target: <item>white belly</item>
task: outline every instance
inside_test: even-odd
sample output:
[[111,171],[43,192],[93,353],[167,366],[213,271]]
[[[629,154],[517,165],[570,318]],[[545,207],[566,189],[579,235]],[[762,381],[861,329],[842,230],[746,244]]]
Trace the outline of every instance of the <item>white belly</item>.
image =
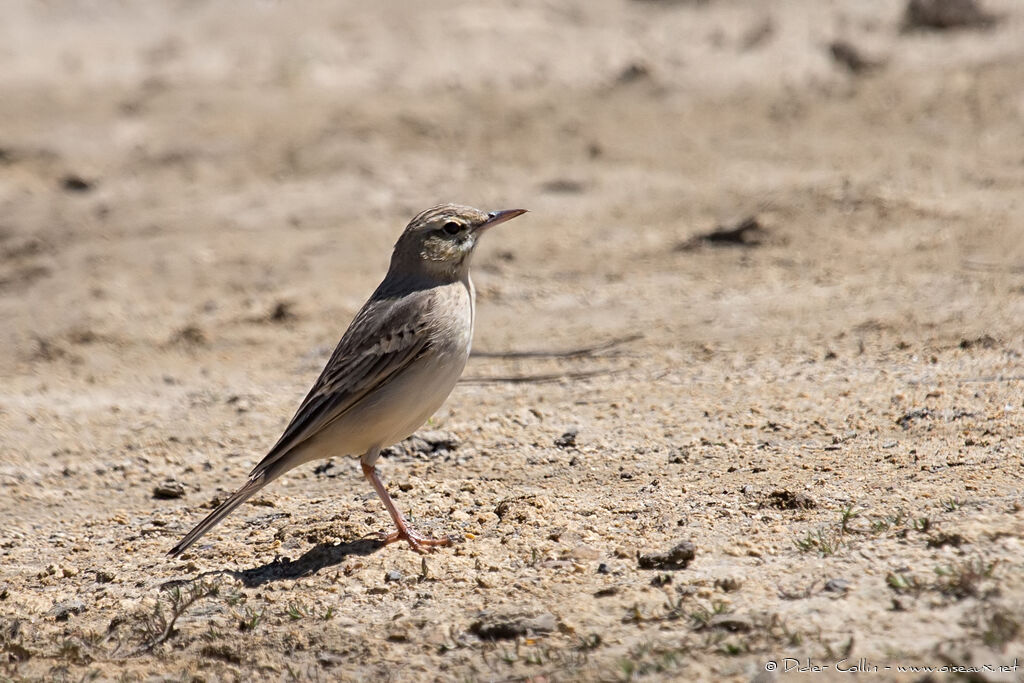
[[353,454],[361,454],[373,447],[385,447],[405,439],[421,426],[442,406],[463,372],[468,356],[468,347],[461,352],[432,354],[421,359],[384,387],[365,398],[344,420],[353,431],[365,434],[363,440],[354,447]]
[[[299,462],[344,455],[361,455],[373,449],[385,448],[410,436],[440,408],[461,376],[470,353],[473,323],[473,305],[465,307],[466,319],[458,322],[452,327],[462,332],[454,336],[445,335],[444,343],[433,342],[428,352],[382,387],[363,398],[345,414],[300,447],[302,451]],[[463,294],[473,297],[470,284]]]

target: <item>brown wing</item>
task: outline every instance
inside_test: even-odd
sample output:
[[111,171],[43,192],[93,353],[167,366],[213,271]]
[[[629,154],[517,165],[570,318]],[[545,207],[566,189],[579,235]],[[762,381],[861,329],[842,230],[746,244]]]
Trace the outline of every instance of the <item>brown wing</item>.
[[428,289],[397,299],[372,300],[359,312],[342,338],[324,369],[276,444],[252,471],[249,477],[254,477],[270,468],[295,447],[313,436],[344,414],[364,396],[384,385],[418,358],[430,350],[429,320],[415,313],[426,309],[425,297],[433,295]]

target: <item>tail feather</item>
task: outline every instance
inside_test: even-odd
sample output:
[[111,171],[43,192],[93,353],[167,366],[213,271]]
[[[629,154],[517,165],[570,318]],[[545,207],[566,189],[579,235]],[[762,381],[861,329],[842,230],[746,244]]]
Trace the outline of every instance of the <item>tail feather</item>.
[[175,557],[181,554],[240,505],[264,487],[272,479],[262,474],[251,479],[243,486],[222,503],[191,531],[176,545],[168,552],[168,556]]

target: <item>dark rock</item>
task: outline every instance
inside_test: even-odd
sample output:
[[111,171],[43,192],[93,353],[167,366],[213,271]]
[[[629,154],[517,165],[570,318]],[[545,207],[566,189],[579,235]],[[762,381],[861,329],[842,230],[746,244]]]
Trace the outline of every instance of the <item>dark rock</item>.
[[654,587],[662,587],[668,585],[672,583],[672,574],[658,574],[651,580],[650,585]]
[[927,408],[907,412],[896,420],[896,424],[905,429],[909,429],[914,420],[932,419],[934,416],[931,410]]
[[695,557],[695,545],[689,541],[683,541],[667,552],[642,554],[638,558],[638,564],[641,569],[672,570],[685,569]]
[[920,30],[945,30],[961,28],[988,28],[998,23],[999,17],[983,9],[977,0],[909,0],[904,14],[903,31]]
[[298,316],[294,312],[292,303],[287,301],[277,301],[274,306],[267,316],[268,321],[275,323],[283,323],[295,320]]
[[325,668],[334,668],[332,667],[343,665],[347,663],[347,659],[344,657],[338,654],[330,652],[322,652],[317,655],[317,660],[320,665]]
[[185,494],[185,489],[183,484],[174,480],[168,479],[154,487],[153,492],[153,498],[158,499],[175,499],[182,498]]
[[200,650],[201,655],[233,664],[241,664],[243,661],[243,653],[226,643],[212,643],[203,646]]
[[485,640],[494,640],[511,639],[531,633],[549,633],[557,629],[557,618],[552,613],[545,613],[534,615],[521,612],[504,612],[484,611],[478,614],[477,619],[470,627],[470,632]]
[[844,594],[848,591],[851,584],[848,580],[840,578],[831,578],[824,584],[823,591],[831,593]]
[[739,590],[742,585],[742,580],[736,577],[723,577],[715,580],[714,585],[725,592],[734,592]]
[[93,189],[94,183],[77,174],[69,173],[61,178],[60,185],[65,191],[82,193],[87,192]]
[[80,614],[86,610],[85,606],[83,602],[79,600],[69,600],[55,604],[53,608],[47,612],[47,616],[51,616],[57,621],[67,621],[70,616]]
[[576,447],[577,443],[576,440],[578,433],[578,428],[570,428],[554,441],[555,446],[563,449]]
[[313,471],[314,475],[319,476],[325,475],[327,472],[335,466],[333,460],[328,460],[323,463],[316,466]]
[[927,540],[927,546],[931,548],[940,548],[948,545],[959,548],[964,543],[968,541],[959,533],[941,533],[932,537]]
[[197,325],[188,325],[180,329],[173,333],[169,341],[170,345],[195,346],[207,345],[208,341],[205,332]]
[[880,66],[879,62],[866,58],[857,47],[847,41],[839,40],[835,40],[829,46],[829,50],[832,57],[835,62],[847,68],[851,73],[858,74],[868,71]]
[[676,448],[669,452],[669,464],[683,464],[688,462],[690,458],[689,450],[685,448]]
[[756,217],[751,216],[744,219],[732,226],[719,226],[708,232],[699,234],[677,246],[676,251],[689,251],[705,244],[715,246],[726,246],[755,247],[761,245],[768,231],[760,224]]
[[432,457],[446,454],[457,449],[462,442],[456,436],[447,432],[432,430],[417,433],[402,442],[382,451],[382,455],[390,457],[401,455],[417,457]]
[[808,495],[802,492],[796,493],[786,490],[776,490],[769,494],[766,502],[768,506],[781,510],[812,509],[817,507],[816,502]]
[[992,349],[998,347],[998,341],[990,335],[984,335],[974,339],[969,339],[965,338],[960,341],[959,346],[960,349],[968,350],[977,347],[987,349]]

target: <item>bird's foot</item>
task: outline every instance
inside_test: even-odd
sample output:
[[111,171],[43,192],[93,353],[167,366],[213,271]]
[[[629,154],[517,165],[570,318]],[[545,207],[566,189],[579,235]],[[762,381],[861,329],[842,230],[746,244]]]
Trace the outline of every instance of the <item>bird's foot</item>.
[[448,546],[452,544],[452,539],[449,537],[435,538],[421,535],[411,529],[405,528],[387,535],[382,541],[384,546],[400,540],[404,540],[409,543],[412,549],[420,554],[425,554],[432,551],[434,547],[441,546]]

